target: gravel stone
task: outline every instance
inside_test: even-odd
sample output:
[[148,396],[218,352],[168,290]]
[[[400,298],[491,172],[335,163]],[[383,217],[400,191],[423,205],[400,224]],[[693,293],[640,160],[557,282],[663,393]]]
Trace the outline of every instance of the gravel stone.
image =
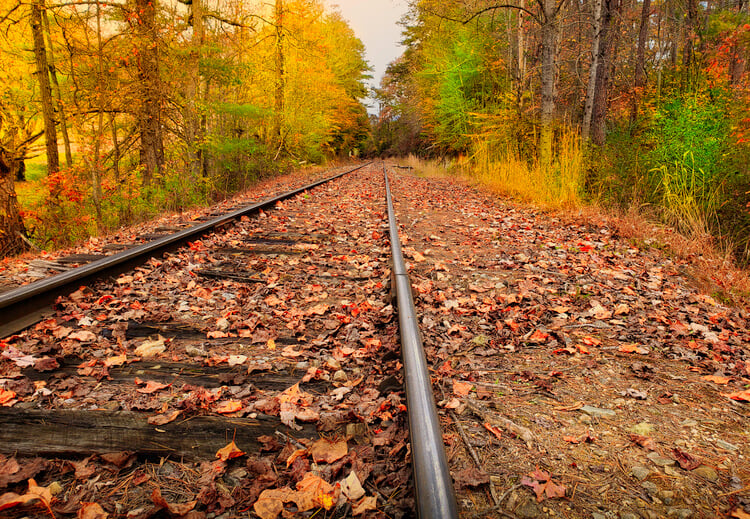
[[650,474],[651,472],[649,468],[639,465],[638,465],[631,468],[631,473],[634,477],[640,481],[644,481]]

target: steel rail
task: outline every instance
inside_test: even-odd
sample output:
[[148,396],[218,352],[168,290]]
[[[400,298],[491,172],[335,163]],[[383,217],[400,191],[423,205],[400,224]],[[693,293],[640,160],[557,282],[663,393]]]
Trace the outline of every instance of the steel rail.
[[116,275],[143,263],[149,258],[176,248],[188,241],[196,239],[241,217],[271,207],[276,203],[360,169],[370,164],[371,162],[293,190],[286,192],[196,225],[181,231],[90,263],[63,273],[34,282],[0,294],[0,338],[16,333],[39,321],[47,309],[57,297],[71,292],[83,284],[87,284],[108,275]]
[[413,471],[418,516],[422,519],[445,518],[458,518],[456,498],[448,466],[427,364],[415,312],[410,282],[403,257],[387,172],[384,164],[389,229],[393,266],[393,281],[396,292],[404,369]]

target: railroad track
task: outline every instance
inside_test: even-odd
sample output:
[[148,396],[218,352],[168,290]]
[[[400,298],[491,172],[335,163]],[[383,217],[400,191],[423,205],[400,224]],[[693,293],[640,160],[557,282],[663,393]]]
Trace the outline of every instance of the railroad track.
[[[145,460],[168,456],[175,463],[196,463],[217,458],[230,440],[253,460],[240,470],[228,457],[221,470],[229,474],[217,488],[216,475],[202,471],[191,488],[204,507],[219,507],[209,496],[223,493],[227,510],[245,510],[274,499],[288,506],[295,498],[267,492],[291,487],[304,494],[299,485],[324,475],[325,484],[349,481],[336,502],[314,501],[341,517],[372,508],[388,514],[427,517],[457,517],[456,504],[404,261],[385,167],[368,164],[68,272],[0,295],[0,336],[10,336],[3,342],[2,373],[5,397],[17,400],[14,406],[0,408],[0,453],[32,456],[89,456],[113,451],[134,453]],[[122,468],[112,478],[113,490],[104,504],[115,514],[130,506],[142,505],[153,494],[118,482],[117,477],[135,477]],[[84,495],[63,494],[57,499],[75,513],[74,501],[97,501],[97,491]],[[273,453],[273,470],[258,469],[270,463],[267,452]],[[160,480],[157,473],[150,483],[158,488]]]

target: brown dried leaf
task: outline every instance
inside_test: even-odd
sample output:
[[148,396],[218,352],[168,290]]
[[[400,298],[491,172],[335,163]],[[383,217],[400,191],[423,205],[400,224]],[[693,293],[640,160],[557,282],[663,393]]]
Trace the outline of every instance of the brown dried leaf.
[[368,511],[377,509],[377,498],[374,496],[366,496],[353,507],[352,515],[360,515]]
[[296,493],[294,490],[287,488],[281,489],[268,489],[263,491],[256,502],[253,506],[255,513],[262,519],[275,519],[284,508],[284,503],[293,500]]
[[167,509],[170,514],[179,516],[184,515],[191,511],[197,503],[197,499],[186,503],[168,503],[162,496],[159,488],[155,488],[152,493],[151,498],[156,505]]
[[465,382],[457,380],[453,380],[453,391],[456,396],[467,396],[475,385],[471,382]]
[[175,410],[169,413],[164,413],[151,416],[147,420],[149,424],[159,426],[164,425],[173,421],[181,414],[181,410]]
[[325,438],[321,438],[310,447],[310,453],[313,459],[317,463],[323,462],[326,463],[332,463],[346,456],[348,452],[348,448],[346,440],[331,441]]
[[102,508],[99,504],[95,503],[91,503],[83,502],[81,507],[78,511],[77,515],[77,519],[107,519],[108,515]]
[[657,447],[655,442],[652,438],[645,436],[637,434],[630,434],[629,436],[631,441],[650,451],[655,451]]

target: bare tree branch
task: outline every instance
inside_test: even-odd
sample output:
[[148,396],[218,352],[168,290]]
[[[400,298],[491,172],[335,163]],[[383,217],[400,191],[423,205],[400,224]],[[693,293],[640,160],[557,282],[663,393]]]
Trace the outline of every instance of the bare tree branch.
[[464,25],[467,24],[476,18],[487,12],[503,8],[512,8],[526,13],[538,23],[543,23],[537,15],[537,14],[521,6],[510,4],[500,4],[488,7],[487,7],[475,12],[467,18],[461,19],[452,17],[438,13],[428,8],[424,7],[422,8],[428,13],[443,19],[460,23]]

